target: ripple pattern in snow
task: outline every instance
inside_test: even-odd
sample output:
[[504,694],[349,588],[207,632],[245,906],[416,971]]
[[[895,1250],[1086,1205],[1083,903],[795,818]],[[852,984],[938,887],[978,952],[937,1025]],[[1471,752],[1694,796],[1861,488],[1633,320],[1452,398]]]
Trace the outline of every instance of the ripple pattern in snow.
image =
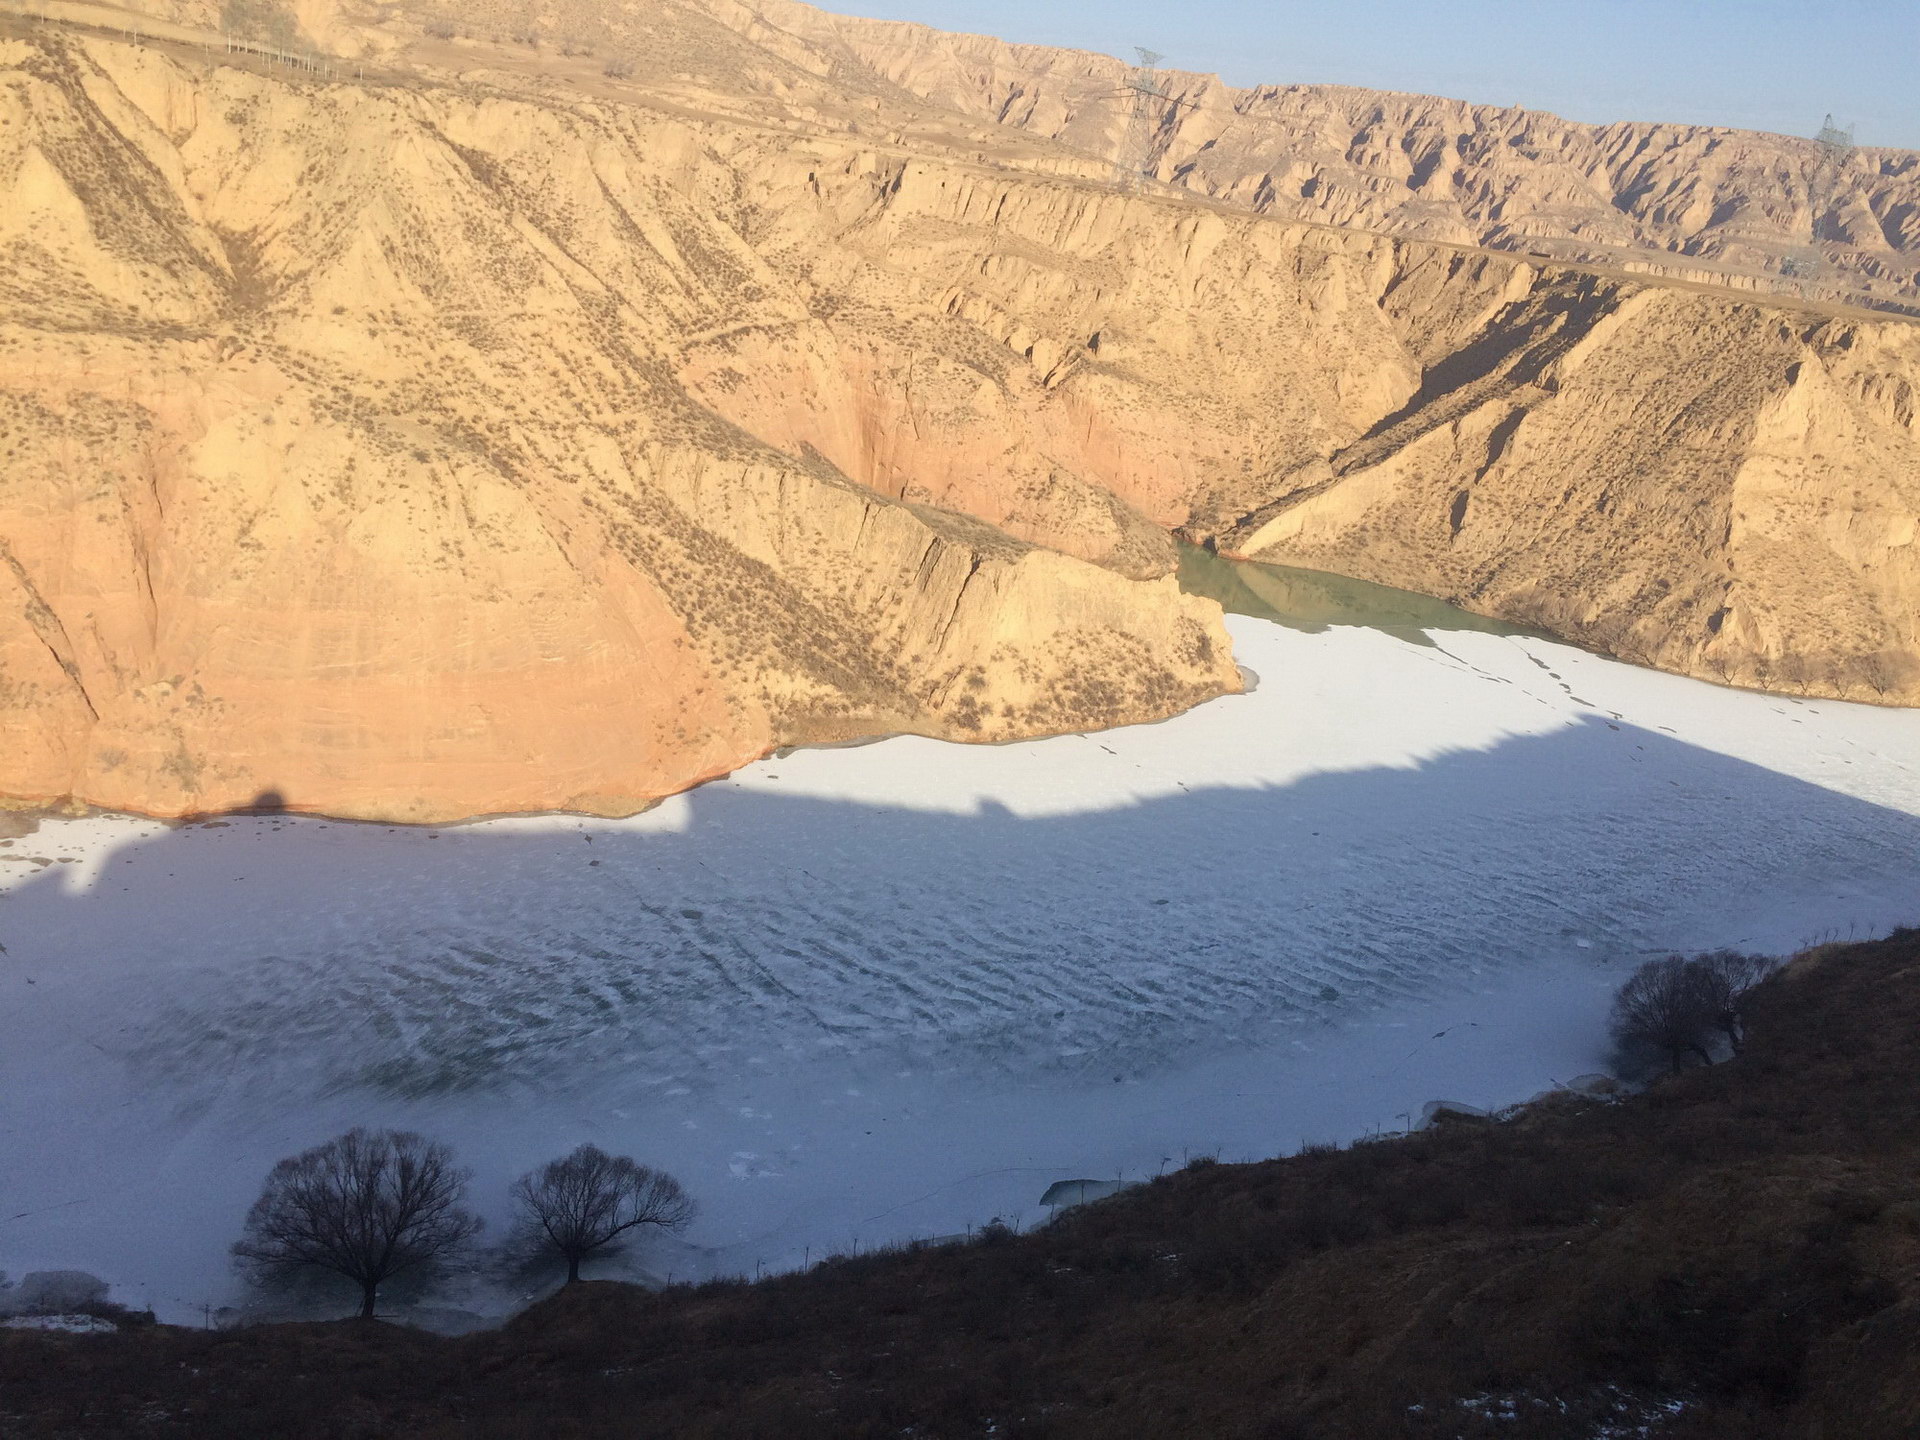
[[[734,1243],[796,1254],[869,1211],[912,1235],[985,1219],[1041,1180],[1124,1171],[1229,1131],[1257,1150],[1381,1123],[1477,1076],[1450,1098],[1496,1105],[1596,1065],[1606,990],[1642,955],[1728,944],[1776,951],[1920,917],[1920,714],[1740,693],[1623,667],[1532,636],[1446,632],[1423,644],[1342,626],[1311,635],[1235,618],[1236,649],[1262,685],[1159,726],[982,749],[911,739],[776,757],[624,823],[543,816],[427,831],[262,816],[180,828],[109,819],[52,822],[0,849],[0,1124],[23,1164],[0,1226],[0,1266],[85,1265],[107,1231],[133,1256],[174,1253],[172,1293],[215,1271],[224,1240],[155,1239],[152,1227],[193,1203],[210,1162],[221,1172],[212,1226],[231,1226],[271,1158],[358,1119],[455,1132],[495,1184],[563,1139],[593,1138],[667,1161],[709,1202],[715,1255]],[[1485,1042],[1471,1068],[1448,1073],[1437,1041],[1474,1026]],[[1553,993],[1577,993],[1580,1009],[1546,1018]],[[1237,1080],[1196,1082],[1233,1055]]]

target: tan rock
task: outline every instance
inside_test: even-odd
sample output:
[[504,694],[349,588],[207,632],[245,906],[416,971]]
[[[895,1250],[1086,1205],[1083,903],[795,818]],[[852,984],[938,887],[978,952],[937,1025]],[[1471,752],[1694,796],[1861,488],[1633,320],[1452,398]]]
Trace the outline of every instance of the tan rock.
[[540,807],[625,812],[785,743],[899,729],[985,741],[1159,717],[1239,685],[1216,606],[1177,594],[1167,532],[1430,592],[1674,670],[1803,692],[1920,703],[1915,543],[1920,328],[1907,321],[1265,216],[1176,193],[1120,194],[1098,158],[835,71],[822,44],[738,9],[495,2],[462,10],[303,5],[304,39],[360,59],[314,68],[204,43],[207,14],[184,2],[152,6],[141,41],[75,23],[8,22],[0,34],[0,416],[0,793],[171,814],[245,804],[266,791],[297,807],[422,821]]
[[[1812,140],[1719,127],[1638,122],[1588,125],[1536,111],[1355,87],[1322,85],[1225,86],[1212,76],[1165,70],[1154,81],[1174,100],[1151,103],[1151,151],[1124,157],[1133,103],[1127,66],[1105,55],[945,33],[917,25],[836,15],[790,0],[767,0],[752,8],[714,0],[713,13],[764,28],[769,21],[813,49],[821,66],[857,64],[914,95],[970,116],[995,120],[1110,161],[1135,161],[1158,181],[1282,217],[1625,267],[1727,286],[1920,306],[1920,152],[1862,146],[1837,157]],[[1812,279],[1784,280],[1783,265],[1818,250],[1824,272]]]
[[1313,481],[1225,533],[1225,548],[1434,593],[1481,612],[1532,623],[1634,661],[1744,685],[1878,702],[1920,703],[1920,432],[1913,403],[1920,383],[1920,328],[1908,322],[1784,316],[1743,301],[1685,292],[1590,286],[1582,296],[1565,276],[1507,311],[1474,342],[1487,366],[1457,366],[1407,413],[1332,455]]
[[297,84],[179,51],[47,32],[11,48],[1,177],[29,205],[12,234],[0,360],[8,451],[0,498],[0,787],[17,800],[173,814],[247,805],[265,794],[296,808],[418,821],[543,807],[625,813],[786,743],[897,729],[983,740],[1156,718],[1239,684],[1215,606],[1180,595],[1171,577],[1133,581],[945,512],[858,487],[823,462],[768,448],[693,401],[674,376],[688,340],[743,323],[805,314],[747,242],[674,186],[728,178],[686,122],[422,86]]

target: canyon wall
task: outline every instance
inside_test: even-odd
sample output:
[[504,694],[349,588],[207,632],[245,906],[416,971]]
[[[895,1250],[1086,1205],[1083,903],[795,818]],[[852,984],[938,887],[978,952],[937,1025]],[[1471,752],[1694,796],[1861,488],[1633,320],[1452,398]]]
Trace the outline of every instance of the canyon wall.
[[0,246],[0,398],[5,450],[0,505],[0,788],[19,802],[71,801],[166,815],[266,802],[356,816],[426,820],[539,807],[625,812],[787,743],[897,730],[988,740],[1156,718],[1239,685],[1216,606],[1180,595],[1171,576],[1133,579],[1016,540],[973,519],[861,488],[817,456],[772,450],[695,401],[675,376],[681,346],[805,313],[704,191],[732,181],[694,122],[406,84],[314,84],[140,45],[42,31],[0,41]]
[[1216,606],[1177,594],[1171,536],[1407,586],[1681,673],[1814,695],[1920,704],[1920,325],[1896,318],[1256,213],[1171,190],[1126,191],[1083,149],[924,101],[747,10],[570,3],[530,9],[501,0],[462,11],[303,3],[293,53],[266,37],[230,55],[197,0],[113,12],[55,0],[63,19],[0,22],[0,248],[0,791],[16,800],[191,814],[271,797],[297,808],[420,821],[534,808],[625,812],[786,743],[898,730],[985,741],[1156,718],[1239,685]]
[[773,24],[810,46],[826,65],[865,70],[883,83],[952,110],[1040,135],[1178,187],[1278,216],[1636,269],[1745,288],[1920,308],[1920,152],[1885,148],[1828,149],[1810,139],[1718,127],[1637,121],[1590,126],[1540,111],[1346,86],[1294,84],[1236,88],[1205,75],[1163,70],[1151,81],[1166,97],[1145,99],[1140,133],[1129,135],[1137,97],[1129,68],[1110,56],[936,31],[923,26],[834,15],[791,0],[710,0],[710,9],[744,26]]
[[[1005,491],[1033,464],[1111,493],[1158,524],[1239,555],[1325,569],[1425,592],[1646,664],[1743,685],[1880,702],[1920,703],[1920,324],[1766,303],[1702,287],[1662,284],[1370,235],[1271,222],[1058,182],[946,172],[909,161],[872,189],[887,197],[841,237],[835,264],[862,257],[841,289],[905,298],[946,319],[947,355],[984,333],[1002,347],[996,386],[940,388],[935,327],[880,366],[867,312],[851,306],[824,323],[846,363],[807,426],[773,403],[796,369],[767,337],[735,345],[735,388],[713,402],[774,443],[810,443],[875,485],[920,474],[942,499],[1008,524]],[[891,451],[863,450],[826,432],[843,417],[865,415]],[[1079,532],[1109,564],[1107,529]]]

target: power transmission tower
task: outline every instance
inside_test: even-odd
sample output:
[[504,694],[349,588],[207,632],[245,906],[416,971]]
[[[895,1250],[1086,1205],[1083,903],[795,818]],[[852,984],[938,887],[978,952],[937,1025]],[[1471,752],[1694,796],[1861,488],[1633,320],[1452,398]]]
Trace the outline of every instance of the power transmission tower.
[[1820,277],[1827,263],[1821,244],[1827,215],[1838,197],[1842,171],[1854,146],[1853,127],[1838,127],[1833,114],[1828,114],[1814,139],[1819,151],[1809,183],[1810,228],[1808,245],[1782,263],[1782,275],[1802,281],[1803,292],[1808,291],[1810,282]]
[[1843,129],[1837,126],[1834,115],[1828,113],[1815,139],[1829,154],[1843,158],[1854,146],[1853,126],[1849,126]]
[[1197,106],[1172,94],[1168,84],[1157,74],[1157,67],[1166,57],[1158,52],[1142,47],[1135,47],[1138,63],[1131,71],[1120,93],[1129,103],[1127,128],[1114,164],[1114,182],[1122,190],[1135,190],[1143,178],[1151,178],[1155,101],[1161,106]]

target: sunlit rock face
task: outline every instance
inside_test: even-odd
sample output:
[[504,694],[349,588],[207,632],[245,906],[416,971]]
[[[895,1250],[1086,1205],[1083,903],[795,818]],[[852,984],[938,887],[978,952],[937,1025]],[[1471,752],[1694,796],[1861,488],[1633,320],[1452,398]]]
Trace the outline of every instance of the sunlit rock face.
[[[1703,290],[1115,189],[1107,160],[1060,139],[917,102],[792,19],[693,7],[517,7],[259,6],[242,54],[207,41],[215,7],[181,2],[130,19],[146,38],[23,20],[0,37],[2,308],[0,312],[0,794],[172,815],[253,803],[418,821],[549,807],[624,814],[781,744],[895,730],[986,741],[1160,718],[1240,684],[1216,606],[1178,593],[1170,533],[1442,595],[1668,669],[1815,694],[1920,702],[1918,329],[1904,321]],[[267,51],[325,56],[319,69],[288,66]]]
[[1350,86],[1296,84],[1231,87],[1209,76],[1162,69],[1146,83],[1162,97],[1144,102],[1145,134],[1134,122],[1138,75],[1112,56],[932,31],[924,26],[833,15],[792,0],[768,0],[752,9],[718,0],[708,8],[752,33],[772,22],[825,57],[867,69],[909,93],[953,110],[1056,140],[1157,181],[1281,217],[1638,269],[1719,285],[1920,307],[1920,153],[1709,126],[1632,121],[1593,126],[1539,111]]
[[[625,813],[786,743],[900,729],[985,741],[1162,717],[1239,685],[1217,608],[1178,593],[1166,537],[1105,492],[1060,477],[1068,502],[1104,516],[1123,562],[1106,569],[846,475],[803,435],[759,439],[687,389],[721,335],[791,330],[821,365],[833,342],[808,328],[815,289],[761,257],[742,217],[715,204],[756,166],[806,185],[789,140],[741,132],[765,153],[725,158],[733,134],[612,100],[583,107],[438,83],[314,83],[205,59],[193,48],[119,43],[43,27],[5,43],[10,263],[0,367],[8,450],[0,513],[0,785],[13,798],[172,814],[272,802],[337,813],[422,820],[541,807]],[[1106,559],[1094,527],[1052,519],[1043,494],[1031,532],[1075,532],[1077,550]]]

